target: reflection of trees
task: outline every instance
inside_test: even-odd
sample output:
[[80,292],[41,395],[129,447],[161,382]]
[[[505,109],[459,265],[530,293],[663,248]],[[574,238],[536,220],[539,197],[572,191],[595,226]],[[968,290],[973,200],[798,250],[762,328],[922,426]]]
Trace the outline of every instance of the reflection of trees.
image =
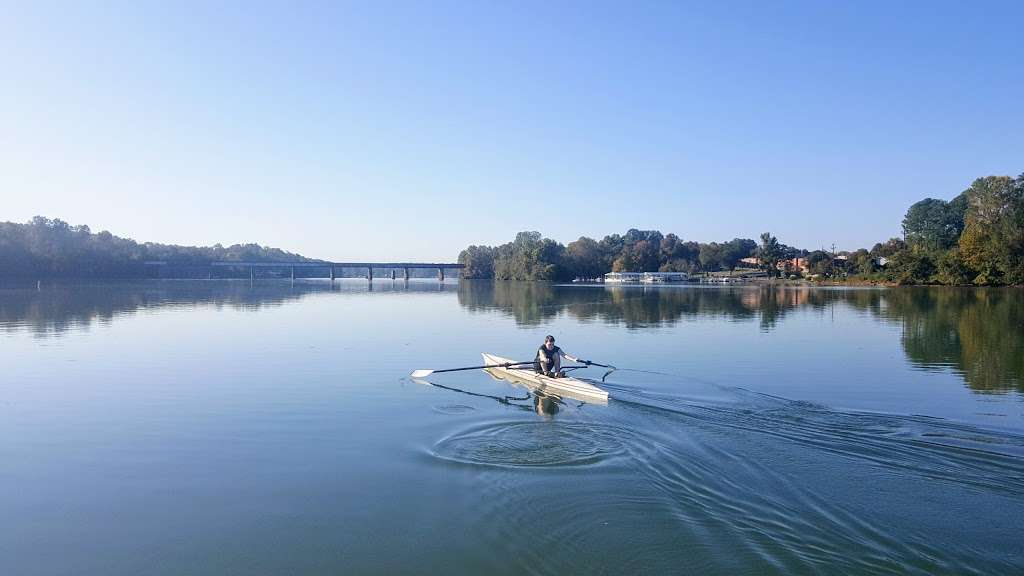
[[[40,336],[61,335],[70,330],[91,325],[94,321],[108,322],[117,317],[132,314],[140,310],[172,306],[188,307],[207,306],[252,310],[278,305],[314,294],[336,292],[367,292],[367,284],[363,281],[318,282],[258,282],[254,284],[236,281],[141,281],[86,285],[48,285],[40,289],[0,289],[0,327],[7,331],[28,330]],[[437,292],[454,286],[441,287],[437,282],[422,283],[412,282],[406,287],[401,281],[393,283],[378,283],[373,288],[374,292],[397,292],[414,291]]]
[[[974,391],[999,392],[1015,389],[1024,392],[1024,291],[1017,289],[971,288],[817,289],[758,286],[713,288],[693,287],[576,287],[534,282],[461,281],[458,287],[433,283],[376,282],[373,293],[435,292],[456,290],[460,305],[472,311],[498,310],[514,318],[518,325],[537,326],[564,313],[580,320],[622,325],[630,329],[673,325],[681,320],[718,319],[729,321],[757,321],[762,330],[772,330],[784,316],[798,309],[825,311],[839,305],[902,327],[902,345],[908,360],[925,369],[954,368]],[[76,328],[144,310],[169,306],[250,309],[275,306],[322,292],[367,292],[366,282],[301,282],[171,281],[147,281],[88,285],[44,286],[41,291],[0,289],[0,327],[8,331],[28,330],[38,335],[59,335]]]
[[1016,389],[1024,393],[1024,293],[1017,289],[923,288],[907,288],[886,291],[883,316],[899,320],[903,327],[902,343],[907,357],[917,365],[926,368],[952,366],[962,374],[967,384],[976,391],[999,392]]
[[557,298],[555,294],[555,287],[548,283],[509,281],[461,280],[458,289],[459,304],[471,311],[484,311],[498,309],[511,312],[519,325],[536,325],[556,316],[567,304],[566,299],[569,295],[560,290]]
[[513,317],[519,325],[536,326],[564,312],[583,321],[597,321],[635,328],[671,325],[685,319],[757,320],[762,330],[772,330],[785,315],[800,308],[824,312],[839,305],[903,327],[902,345],[907,358],[919,367],[936,370],[951,367],[962,374],[968,386],[977,391],[1024,390],[1024,292],[1018,289],[922,288],[870,289],[841,289],[756,286],[714,288],[694,287],[578,287],[533,283],[464,281],[459,287],[459,304],[471,310],[499,310]]
[[542,283],[465,281],[460,284],[458,295],[461,306],[471,310],[500,310],[512,316],[519,325],[537,325],[565,312],[579,320],[623,324],[630,328],[671,325],[684,318],[722,318],[733,320],[760,318],[762,328],[771,329],[786,312],[804,305],[819,291],[759,286],[724,288],[677,287],[646,288],[642,287],[582,287],[560,286]]

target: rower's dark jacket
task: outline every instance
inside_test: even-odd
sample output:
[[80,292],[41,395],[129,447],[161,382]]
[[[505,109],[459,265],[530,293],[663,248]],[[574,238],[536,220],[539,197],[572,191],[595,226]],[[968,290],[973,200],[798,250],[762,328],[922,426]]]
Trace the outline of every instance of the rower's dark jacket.
[[558,357],[564,357],[565,355],[564,351],[556,345],[550,350],[547,349],[545,345],[541,345],[538,350],[537,355],[537,360],[543,363],[548,363],[553,361]]
[[541,345],[537,352],[536,363],[550,366],[553,364],[555,368],[560,367],[561,362],[561,358],[566,358],[575,362],[577,359],[565,353],[561,348],[556,345],[550,351],[543,345]]

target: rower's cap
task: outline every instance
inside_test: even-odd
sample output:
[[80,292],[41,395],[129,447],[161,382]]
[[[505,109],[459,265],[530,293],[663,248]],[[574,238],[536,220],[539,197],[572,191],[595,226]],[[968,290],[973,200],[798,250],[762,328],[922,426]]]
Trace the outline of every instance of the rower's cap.
[[547,335],[545,338],[545,342],[554,342],[555,340],[555,338],[551,335]]

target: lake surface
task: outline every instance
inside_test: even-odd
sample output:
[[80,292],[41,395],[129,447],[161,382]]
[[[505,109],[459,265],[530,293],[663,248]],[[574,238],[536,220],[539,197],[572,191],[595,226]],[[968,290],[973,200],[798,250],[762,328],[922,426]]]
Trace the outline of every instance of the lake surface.
[[[365,282],[161,281],[0,289],[0,569],[3,574],[655,574],[1024,574],[1024,294],[1021,290],[732,288],[558,286],[522,283]],[[570,353],[621,368],[607,376],[608,405],[544,401],[480,371],[432,375],[427,383],[410,380],[409,371],[477,365],[482,351],[529,360],[548,332]],[[603,369],[578,371],[599,383]]]

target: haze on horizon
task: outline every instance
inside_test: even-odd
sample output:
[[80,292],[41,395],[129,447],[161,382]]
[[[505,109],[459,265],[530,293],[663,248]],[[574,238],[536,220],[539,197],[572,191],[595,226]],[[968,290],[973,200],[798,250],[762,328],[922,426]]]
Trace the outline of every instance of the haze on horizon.
[[1024,157],[1023,50],[1012,25],[1024,17],[1021,3],[642,3],[376,3],[336,5],[244,3],[10,3],[0,4],[0,221],[23,222],[38,214],[145,241],[188,244],[256,242],[323,259],[451,261],[468,244],[504,244],[520,230],[535,230],[563,242],[639,228],[673,232],[687,240],[718,241],[770,231],[784,243],[805,248],[857,249],[897,235],[907,206],[925,197],[952,198],[979,176],[1020,173]]

